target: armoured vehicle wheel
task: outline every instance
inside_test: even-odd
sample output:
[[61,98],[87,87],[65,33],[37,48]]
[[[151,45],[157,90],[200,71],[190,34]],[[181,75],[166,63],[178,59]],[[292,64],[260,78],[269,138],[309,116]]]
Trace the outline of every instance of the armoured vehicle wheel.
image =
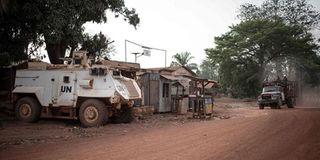
[[133,119],[133,108],[131,107],[126,106],[122,106],[122,108],[120,112],[115,114],[115,115],[111,117],[111,121],[114,123],[130,123]]
[[264,109],[264,106],[263,105],[259,105],[259,109]]
[[100,126],[107,122],[108,117],[107,110],[107,109],[104,103],[96,99],[88,99],[81,104],[79,112],[79,118],[82,125],[86,127]]
[[39,120],[41,111],[41,107],[37,100],[31,97],[24,97],[20,99],[19,99],[15,107],[15,113],[17,118],[22,121],[29,122],[33,123],[38,121]]

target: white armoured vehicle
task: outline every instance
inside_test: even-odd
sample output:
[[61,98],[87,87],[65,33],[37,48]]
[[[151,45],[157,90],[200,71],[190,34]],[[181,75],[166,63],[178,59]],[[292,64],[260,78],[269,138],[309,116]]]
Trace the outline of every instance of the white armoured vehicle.
[[131,118],[131,111],[134,100],[141,99],[141,91],[137,84],[133,79],[122,76],[120,70],[101,64],[88,63],[86,52],[83,51],[73,52],[73,57],[70,64],[62,65],[51,65],[39,62],[29,63],[29,68],[16,71],[15,84],[15,88],[12,93],[12,98],[17,118],[23,121],[30,122],[34,122],[38,121],[40,117],[51,118],[79,119],[82,124],[87,127],[102,125],[109,119],[119,119],[116,121],[128,122]]

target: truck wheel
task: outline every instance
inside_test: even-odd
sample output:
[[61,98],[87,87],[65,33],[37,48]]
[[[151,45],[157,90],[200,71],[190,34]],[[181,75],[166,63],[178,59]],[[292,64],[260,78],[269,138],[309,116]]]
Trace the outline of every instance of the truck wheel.
[[81,104],[79,112],[79,117],[80,121],[83,126],[88,127],[100,126],[106,123],[108,118],[107,109],[104,103],[99,100],[95,99],[88,99]]
[[259,109],[264,109],[264,106],[263,105],[259,105]]
[[20,99],[19,99],[15,107],[15,112],[17,119],[21,120],[21,121],[33,123],[39,121],[40,117],[41,110],[41,106],[40,105],[36,99],[31,97],[24,97]]
[[122,106],[121,111],[118,113],[117,113],[111,117],[111,121],[114,123],[130,123],[133,119],[133,108],[131,107],[126,106]]
[[287,107],[290,108],[294,108],[293,103],[291,98],[290,97],[287,101]]
[[276,109],[281,109],[281,101],[279,101],[276,105]]

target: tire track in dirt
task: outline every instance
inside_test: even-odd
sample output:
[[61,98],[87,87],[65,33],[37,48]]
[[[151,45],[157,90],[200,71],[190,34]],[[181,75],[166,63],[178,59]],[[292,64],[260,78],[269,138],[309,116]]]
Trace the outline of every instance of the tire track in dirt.
[[300,109],[267,110],[261,111],[257,110],[253,112],[264,113],[257,116],[246,118],[238,118],[216,121],[210,121],[192,122],[179,127],[169,126],[159,129],[155,128],[132,132],[129,132],[124,135],[103,136],[98,138],[50,144],[43,144],[29,148],[13,149],[6,151],[0,151],[0,159],[149,159],[217,159],[302,159],[320,159],[320,109]]

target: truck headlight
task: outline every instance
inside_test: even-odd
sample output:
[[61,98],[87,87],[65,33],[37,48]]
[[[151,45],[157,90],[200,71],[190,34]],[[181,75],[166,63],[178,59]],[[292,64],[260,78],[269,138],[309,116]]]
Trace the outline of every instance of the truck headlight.
[[263,99],[262,98],[261,96],[258,96],[258,99],[259,101]]

